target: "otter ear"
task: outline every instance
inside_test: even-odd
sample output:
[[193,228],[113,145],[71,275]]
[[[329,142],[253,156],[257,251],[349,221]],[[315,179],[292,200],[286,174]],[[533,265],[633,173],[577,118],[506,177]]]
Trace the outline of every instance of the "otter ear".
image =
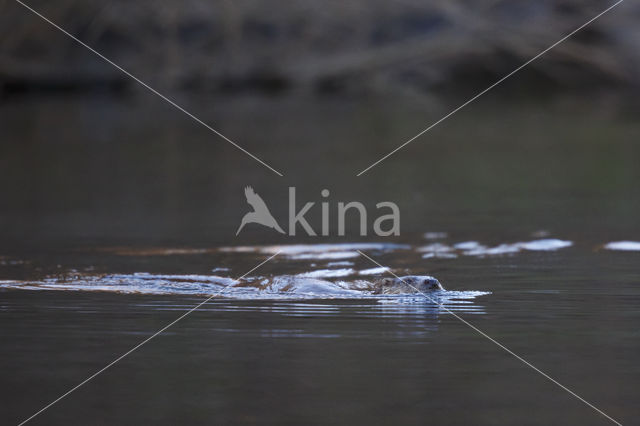
[[433,279],[426,279],[425,281],[424,279],[424,284],[428,286],[429,289],[437,290],[442,288],[440,284],[437,280]]

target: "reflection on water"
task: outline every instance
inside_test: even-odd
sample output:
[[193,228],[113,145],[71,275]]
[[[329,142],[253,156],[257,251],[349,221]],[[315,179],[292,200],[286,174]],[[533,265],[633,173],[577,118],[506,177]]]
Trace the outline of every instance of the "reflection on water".
[[[445,315],[454,310],[460,313],[483,314],[483,307],[475,305],[469,300],[462,299],[474,297],[464,292],[455,292],[457,295],[451,295],[435,304],[423,297],[407,298],[396,298],[388,297],[377,300],[347,301],[334,304],[311,301],[305,303],[279,302],[275,301],[267,305],[241,305],[218,302],[205,306],[205,310],[221,312],[255,312],[276,314],[284,318],[310,318],[316,321],[327,320],[325,321],[337,320],[354,315],[361,319],[370,318],[382,319],[395,324],[398,328],[394,334],[399,338],[408,333],[413,336],[424,336],[437,330],[441,315]],[[327,338],[332,337],[375,337],[379,332],[375,329],[343,329],[323,330],[311,333],[307,330],[286,328],[286,323],[281,323],[276,330],[261,328],[256,330],[227,329],[223,331],[234,333],[241,332],[247,334],[258,333],[264,336],[266,334],[275,337]],[[190,305],[165,307],[163,309],[182,311],[190,308]],[[475,292],[479,296],[482,292]],[[465,303],[469,305],[460,306]]]
[[[293,240],[256,225],[234,235],[247,206],[241,190],[251,184],[265,200],[275,218],[285,222],[288,215],[288,186],[296,186],[298,203],[316,202],[306,217],[313,229],[321,229],[320,192],[325,188],[331,191],[330,204],[357,199],[368,208],[385,199],[397,203],[401,212],[401,235],[422,235],[473,238],[489,247],[524,240],[542,228],[570,241],[587,234],[596,242],[640,238],[634,231],[640,208],[638,201],[640,129],[634,110],[588,98],[534,103],[489,101],[456,115],[360,178],[354,174],[452,109],[450,101],[431,106],[402,97],[361,99],[321,98],[253,98],[214,99],[206,95],[187,106],[244,147],[286,174],[283,180],[163,104],[146,96],[130,99],[66,97],[0,102],[0,181],[12,183],[5,186],[0,217],[0,247],[10,249],[20,246],[37,247],[45,243],[70,246],[101,244],[146,245],[170,244],[192,246],[186,250],[200,250],[202,245],[290,244]],[[357,229],[357,217],[348,215],[346,232]],[[330,214],[329,235],[336,235],[337,219]]]

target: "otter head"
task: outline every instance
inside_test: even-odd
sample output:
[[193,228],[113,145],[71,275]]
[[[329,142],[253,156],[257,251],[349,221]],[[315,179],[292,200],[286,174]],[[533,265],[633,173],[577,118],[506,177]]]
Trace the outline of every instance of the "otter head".
[[403,276],[405,277],[393,278],[384,278],[374,284],[374,294],[400,294],[407,293],[426,292],[438,290],[445,290],[436,278],[429,276]]

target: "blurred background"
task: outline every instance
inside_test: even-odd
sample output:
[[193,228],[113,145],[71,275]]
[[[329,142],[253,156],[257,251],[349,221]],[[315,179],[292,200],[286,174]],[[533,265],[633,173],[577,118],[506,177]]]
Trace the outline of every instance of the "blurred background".
[[[438,91],[451,93],[451,84],[459,90],[476,89],[500,77],[614,3],[602,1],[467,1],[427,2],[415,0],[365,0],[315,2],[306,0],[265,2],[256,0],[163,2],[159,1],[112,2],[61,0],[55,2],[33,1],[29,3],[45,16],[152,85],[168,90],[214,91],[218,93],[261,92],[280,95],[292,91],[332,92],[401,91],[413,94]],[[80,91],[93,87],[116,92],[132,84],[127,77],[67,38],[13,0],[5,0],[1,8],[2,47],[1,68],[4,93],[45,90]],[[522,86],[535,90],[541,88],[603,89],[609,86],[635,86],[640,64],[637,47],[640,35],[638,6],[629,2],[560,45],[545,60],[532,64]]]
[[[625,2],[360,178],[354,175],[388,152],[611,5],[602,1],[460,1],[424,2],[413,0],[239,1],[29,1],[29,5],[283,173],[281,178],[151,93],[15,1],[0,1],[0,183],[0,244],[6,247],[77,244],[222,244],[289,240],[257,225],[234,237],[242,215],[248,210],[242,189],[249,184],[265,199],[280,222],[287,223],[287,186],[297,186],[299,202],[321,201],[320,190],[331,190],[330,202],[360,200],[375,213],[375,202],[394,201],[402,208],[402,240],[433,229],[462,234],[474,232],[502,238],[543,230],[586,238],[638,238],[640,127],[637,121],[640,61],[640,5]],[[307,216],[319,228],[319,206]]]

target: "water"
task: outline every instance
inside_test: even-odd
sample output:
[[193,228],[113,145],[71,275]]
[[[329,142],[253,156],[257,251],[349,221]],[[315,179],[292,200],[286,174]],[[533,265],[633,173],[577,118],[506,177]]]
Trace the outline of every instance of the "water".
[[[639,214],[638,123],[623,110],[581,100],[528,105],[489,103],[453,118],[407,151],[356,180],[355,173],[441,115],[448,107],[393,100],[313,101],[243,99],[223,104],[205,98],[187,105],[286,173],[279,178],[160,104],[142,100],[64,98],[33,101],[26,99],[0,104],[1,157],[0,178],[7,183],[0,210],[0,382],[0,415],[6,425],[20,422],[271,255],[284,251],[248,276],[255,279],[291,276],[330,284],[321,292],[303,290],[290,292],[229,289],[37,417],[32,424],[398,424],[610,424],[602,416],[455,318],[459,315],[625,425],[638,418],[640,333]],[[284,237],[254,226],[233,237],[246,208],[241,189],[249,183],[257,189],[280,220],[286,217],[287,186],[296,185],[303,200],[318,201],[321,188],[331,189],[332,201],[361,200],[370,206],[381,200],[397,201],[402,211],[402,236],[386,239],[350,234],[343,238]],[[434,275],[447,288],[436,303],[418,295],[377,297],[361,290],[336,295],[342,284],[371,280],[383,274],[379,266],[359,255],[359,248],[398,275]],[[319,229],[318,213],[310,215],[311,225]]]
[[[14,254],[18,247],[118,245],[207,246],[271,244],[292,244],[291,239],[253,224],[234,237],[242,216],[249,210],[242,190],[250,184],[268,204],[275,218],[284,226],[288,216],[288,186],[296,186],[299,208],[306,202],[317,202],[306,217],[317,233],[321,228],[320,190],[329,189],[331,243],[337,242],[336,202],[360,201],[369,209],[368,230],[371,237],[376,203],[389,200],[397,203],[401,211],[401,234],[407,236],[444,230],[460,241],[476,239],[492,245],[530,238],[531,233],[546,229],[562,240],[588,239],[594,244],[619,240],[640,241],[637,218],[640,214],[640,200],[637,189],[640,173],[636,159],[640,157],[640,126],[631,111],[599,99],[545,101],[533,104],[486,101],[457,114],[359,178],[354,175],[453,108],[457,100],[433,104],[394,98],[337,99],[333,98],[220,99],[208,97],[180,99],[184,105],[284,173],[281,178],[155,98],[141,97],[121,100],[106,98],[25,99],[0,103],[0,179],[7,184],[0,202],[0,245]],[[346,242],[359,239],[357,217],[348,215]],[[293,242],[325,242],[299,231]],[[494,94],[509,93],[507,85]]]
[[[467,424],[606,424],[602,417],[456,319],[452,313],[464,318],[617,419],[632,419],[636,414],[640,368],[637,364],[640,290],[636,273],[640,252],[596,250],[577,242],[569,247],[485,255],[470,254],[422,260],[421,246],[374,246],[366,252],[399,275],[410,268],[413,273],[433,273],[442,281],[449,295],[434,302],[420,295],[392,296],[240,292],[226,291],[47,412],[40,420],[46,423],[134,424],[145,420],[170,425],[188,419],[192,423],[323,424],[330,422],[423,424],[426,418],[436,423]],[[3,271],[15,280],[1,284],[2,362],[4,373],[3,418],[15,424],[195,305],[235,277],[243,274],[245,265],[256,264],[276,249],[284,252],[254,273],[256,277],[270,276],[278,271],[292,276],[314,268],[321,270],[334,260],[299,258],[300,254],[340,253],[353,246],[325,245],[321,251],[312,245],[300,246],[199,249],[100,249],[100,266],[85,266],[95,261],[97,253],[75,251],[33,258],[4,260]],[[353,275],[325,280],[357,280],[372,264],[361,257],[350,259]],[[190,275],[166,274],[175,264],[201,265]],[[43,275],[25,280],[16,277],[37,270]],[[78,263],[73,271],[60,264]],[[447,237],[439,244],[454,247]],[[327,268],[339,271],[345,264]],[[144,272],[129,269],[144,266]]]

